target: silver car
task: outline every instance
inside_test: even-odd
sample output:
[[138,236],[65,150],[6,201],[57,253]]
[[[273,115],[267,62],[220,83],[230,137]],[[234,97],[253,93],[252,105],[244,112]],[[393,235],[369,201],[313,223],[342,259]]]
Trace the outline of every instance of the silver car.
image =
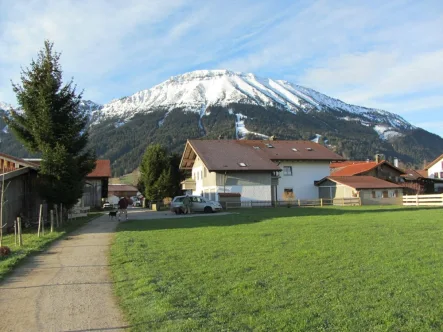
[[[223,210],[222,209],[222,205],[218,202],[212,201],[200,196],[189,196],[191,203],[191,210],[197,212],[202,212],[209,213]],[[176,196],[172,201],[170,210],[173,212],[178,213],[178,209],[183,207],[183,199],[187,196]]]

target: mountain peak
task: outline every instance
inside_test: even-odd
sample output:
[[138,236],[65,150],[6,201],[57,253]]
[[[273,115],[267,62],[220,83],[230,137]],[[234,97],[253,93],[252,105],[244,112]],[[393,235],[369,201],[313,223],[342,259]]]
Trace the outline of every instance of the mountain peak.
[[357,115],[359,121],[367,122],[373,125],[382,124],[396,128],[413,128],[413,126],[399,116],[385,111],[347,104],[340,100],[329,97],[314,90],[282,80],[276,80],[257,76],[252,73],[237,72],[224,69],[198,70],[171,77],[167,80],[149,89],[140,91],[131,96],[115,100],[103,107],[96,121],[108,118],[117,117],[128,119],[138,113],[148,113],[158,109],[172,109],[177,108],[200,113],[209,106],[227,106],[231,104],[246,104],[264,107],[273,107],[293,113],[326,112],[331,110],[349,113],[345,115],[350,121],[357,120],[351,115]]

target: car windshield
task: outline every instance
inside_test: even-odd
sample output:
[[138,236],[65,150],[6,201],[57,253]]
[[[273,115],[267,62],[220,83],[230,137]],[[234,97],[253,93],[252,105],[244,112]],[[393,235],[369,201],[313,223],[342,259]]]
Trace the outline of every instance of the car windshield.
[[176,197],[174,200],[174,202],[182,202],[184,198],[185,197]]

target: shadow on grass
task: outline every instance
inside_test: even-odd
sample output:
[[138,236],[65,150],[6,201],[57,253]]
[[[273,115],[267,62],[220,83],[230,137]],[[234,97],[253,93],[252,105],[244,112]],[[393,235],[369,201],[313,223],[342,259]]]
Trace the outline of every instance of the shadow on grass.
[[117,232],[128,231],[137,231],[160,230],[211,227],[217,227],[232,226],[244,224],[250,224],[264,221],[275,218],[298,217],[316,216],[321,217],[333,216],[349,214],[374,214],[374,218],[385,218],[388,214],[396,212],[411,212],[434,208],[398,207],[309,207],[297,208],[299,207],[285,208],[248,208],[233,210],[231,214],[220,215],[214,214],[210,216],[204,216],[196,214],[194,218],[176,216],[178,218],[139,220],[130,220],[118,226]]

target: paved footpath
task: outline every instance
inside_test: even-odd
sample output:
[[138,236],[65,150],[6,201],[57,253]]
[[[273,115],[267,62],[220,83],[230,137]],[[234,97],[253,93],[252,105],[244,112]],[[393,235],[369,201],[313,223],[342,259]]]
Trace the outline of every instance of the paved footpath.
[[117,225],[117,221],[110,221],[107,216],[103,216],[89,223],[70,235],[65,239],[58,241],[44,252],[30,258],[5,280],[0,286],[0,331],[121,331],[126,329],[127,325],[124,321],[113,294],[109,268],[108,255],[113,233]]

